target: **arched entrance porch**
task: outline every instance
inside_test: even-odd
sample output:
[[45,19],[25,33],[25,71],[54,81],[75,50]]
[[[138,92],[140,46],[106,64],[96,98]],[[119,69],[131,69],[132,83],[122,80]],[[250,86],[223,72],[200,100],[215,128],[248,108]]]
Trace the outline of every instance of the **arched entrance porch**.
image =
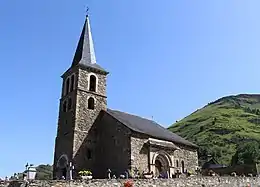
[[155,167],[155,177],[169,178],[170,166],[169,160],[168,159],[166,155],[162,154],[158,154],[155,159],[155,163],[154,161]]
[[63,155],[58,159],[57,164],[57,175],[56,175],[58,179],[62,179],[64,177],[66,179],[68,175],[68,159],[67,155]]

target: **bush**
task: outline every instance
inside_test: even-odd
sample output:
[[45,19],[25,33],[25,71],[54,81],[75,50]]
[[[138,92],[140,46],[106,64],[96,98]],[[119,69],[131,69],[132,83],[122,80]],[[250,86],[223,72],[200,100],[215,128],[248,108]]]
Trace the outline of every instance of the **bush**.
[[92,172],[87,170],[82,170],[81,172],[80,170],[78,174],[82,176],[88,176],[92,175]]

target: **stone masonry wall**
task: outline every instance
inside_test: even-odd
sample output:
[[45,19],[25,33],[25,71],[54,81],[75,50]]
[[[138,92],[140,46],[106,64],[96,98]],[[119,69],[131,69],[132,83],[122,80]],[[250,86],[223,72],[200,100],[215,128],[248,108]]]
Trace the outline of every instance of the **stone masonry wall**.
[[147,147],[144,146],[145,142],[147,141],[149,137],[146,135],[141,134],[137,133],[133,133],[131,139],[131,168],[135,168],[136,167],[140,172],[144,171],[145,172],[149,171],[149,165],[148,151]]
[[[181,162],[184,161],[184,172],[186,169],[190,172],[193,172],[193,174],[198,167],[198,157],[197,150],[195,149],[191,149],[187,147],[178,146],[182,149],[174,151],[174,159],[175,157],[174,165],[181,173]],[[178,160],[179,165],[177,168],[176,162]]]
[[[93,73],[88,70],[78,69],[78,75],[76,103],[76,114],[74,131],[73,150],[73,161],[76,169],[82,169],[82,166],[89,165],[86,167],[91,168],[94,160],[85,160],[86,154],[87,154],[86,150],[95,147],[94,143],[91,138],[88,137],[88,133],[98,116],[101,110],[106,110],[107,105],[106,92],[106,75],[102,75],[97,73]],[[91,92],[88,87],[89,85],[89,76],[94,74],[97,79],[96,85],[97,83],[97,88],[96,92]],[[88,97],[93,97],[95,101],[94,106],[94,110],[88,109]]]
[[[174,172],[177,170],[182,171],[181,163],[183,160],[184,164],[184,171],[186,171],[186,169],[190,172],[194,173],[198,166],[198,159],[197,150],[195,149],[190,149],[190,148],[179,145],[177,146],[181,149],[172,151],[168,150],[164,150],[163,148],[150,148],[150,149],[144,145],[148,139],[149,137],[146,135],[138,133],[133,133],[132,137],[131,138],[131,166],[132,168],[137,167],[139,171],[149,171],[149,151],[154,152],[156,152],[160,150],[163,150],[169,154],[172,158],[172,167],[175,169]],[[176,161],[178,161],[178,165],[177,167]],[[170,177],[172,173],[171,172]]]
[[[118,176],[122,174],[130,168],[130,130],[108,114],[102,110],[101,115],[103,116],[99,122],[94,124],[93,129],[96,133],[94,133],[97,141],[95,149],[94,154],[96,161],[93,170],[97,177],[102,178],[107,178],[107,170],[110,169],[111,171],[111,176],[114,175]],[[92,129],[90,133],[92,135]]]
[[79,69],[78,76],[78,88],[84,90],[90,90],[88,89],[89,83],[89,76],[93,74],[96,76],[97,80],[97,90],[96,90],[99,95],[106,96],[106,75],[95,73],[90,72],[92,71]]
[[[260,187],[260,178],[250,178],[228,177],[215,178],[211,177],[189,177],[191,178],[175,179],[166,179],[134,180],[129,181],[133,181],[134,187],[250,187]],[[124,187],[125,180],[96,180],[95,179],[88,181],[73,181],[69,182],[63,181],[34,181],[29,184],[28,187],[32,186],[35,187]],[[14,182],[0,183],[0,187],[26,187],[25,183],[21,181],[12,181]]]
[[[67,76],[63,76],[63,81],[62,92],[60,101],[59,112],[58,120],[57,135],[55,141],[54,163],[54,166],[53,177],[56,177],[61,174],[59,170],[56,166],[57,166],[57,162],[61,155],[66,155],[70,161],[72,159],[73,149],[73,145],[74,131],[73,131],[75,124],[75,113],[76,99],[76,95],[75,84],[77,80],[78,73],[74,71],[70,70],[71,71],[65,75]],[[75,80],[73,90],[68,89],[70,90],[69,91],[65,96],[65,91],[64,87],[65,83],[69,77],[71,81],[72,74],[73,75]],[[63,112],[63,106],[66,101],[67,105],[67,110]],[[71,109],[68,108],[69,100],[71,100]]]

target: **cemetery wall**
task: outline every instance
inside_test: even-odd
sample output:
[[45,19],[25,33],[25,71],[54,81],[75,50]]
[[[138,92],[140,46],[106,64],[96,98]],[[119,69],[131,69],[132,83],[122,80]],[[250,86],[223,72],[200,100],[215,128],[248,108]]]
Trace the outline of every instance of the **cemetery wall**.
[[[248,187],[246,186],[255,187],[260,187],[260,178],[256,178],[250,177],[251,178],[229,177],[189,177],[191,178],[165,179],[144,179],[130,180],[134,182],[134,187],[188,187],[186,186],[193,187]],[[126,180],[120,180],[112,179],[114,180],[103,179],[105,180],[99,179],[94,179],[87,181],[73,181],[69,182],[63,181],[35,181],[31,182],[28,186],[22,181],[16,181],[8,182],[0,184],[0,187],[27,187],[31,186],[36,187],[123,187]]]

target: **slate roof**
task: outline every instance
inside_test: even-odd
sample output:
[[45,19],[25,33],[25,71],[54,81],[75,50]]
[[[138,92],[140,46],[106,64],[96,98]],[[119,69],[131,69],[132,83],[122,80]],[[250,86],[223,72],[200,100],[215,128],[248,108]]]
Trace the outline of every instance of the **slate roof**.
[[108,73],[106,70],[99,65],[95,63],[96,64],[89,64],[91,63],[87,64],[88,63],[84,64],[79,64],[85,66],[85,67],[89,67],[103,72],[106,73]]
[[96,63],[96,58],[95,54],[94,45],[91,32],[89,17],[87,15],[86,18],[81,34],[76,50],[73,61],[71,67],[78,65],[78,64],[83,66],[86,67],[94,68],[95,69],[103,72],[108,73],[106,70]]
[[151,120],[147,119],[134,115],[123,112],[110,109],[106,109],[108,110],[106,112],[115,118],[133,131],[149,135],[149,136],[157,138],[163,140],[165,140],[186,145],[190,146],[195,147],[197,148],[198,146],[194,144],[172,132],[161,126],[157,123]]
[[215,169],[222,168],[226,168],[227,166],[219,164],[207,164],[209,165],[205,165],[201,168],[204,169]]
[[211,169],[224,168],[228,166],[220,164],[218,162],[215,158],[211,158],[211,159],[203,164],[202,169]]

